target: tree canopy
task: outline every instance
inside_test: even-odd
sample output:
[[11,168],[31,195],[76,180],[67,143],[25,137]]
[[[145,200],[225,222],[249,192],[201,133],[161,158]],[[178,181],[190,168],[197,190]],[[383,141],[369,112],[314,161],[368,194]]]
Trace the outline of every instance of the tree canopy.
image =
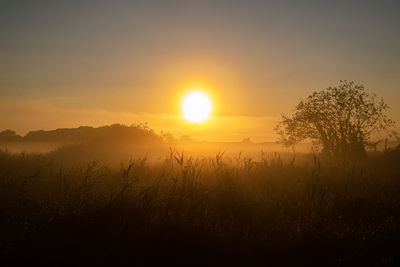
[[340,81],[339,85],[315,92],[300,101],[291,115],[282,115],[281,121],[277,125],[276,130],[280,138],[280,142],[287,146],[291,146],[303,140],[311,140],[319,142],[323,148],[322,152],[331,155],[349,154],[356,155],[365,155],[365,146],[369,141],[373,133],[386,129],[395,123],[386,114],[388,106],[382,99],[373,94],[366,92],[363,85],[357,84],[351,81]]

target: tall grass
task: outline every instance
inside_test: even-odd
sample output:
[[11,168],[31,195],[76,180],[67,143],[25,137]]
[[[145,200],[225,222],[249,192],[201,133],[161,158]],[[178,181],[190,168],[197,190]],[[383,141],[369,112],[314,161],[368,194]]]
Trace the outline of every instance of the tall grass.
[[212,265],[216,264],[259,265],[284,265],[301,263],[311,265],[394,265],[398,260],[400,240],[400,172],[398,155],[379,156],[361,161],[322,159],[314,155],[296,155],[262,154],[257,160],[240,154],[230,158],[221,152],[212,157],[188,156],[183,152],[171,150],[162,162],[150,162],[146,157],[133,159],[122,163],[119,169],[98,161],[73,166],[47,155],[11,155],[0,152],[0,181],[1,251],[3,260],[50,262],[82,261],[89,264],[102,263],[113,264],[125,262],[142,265]]

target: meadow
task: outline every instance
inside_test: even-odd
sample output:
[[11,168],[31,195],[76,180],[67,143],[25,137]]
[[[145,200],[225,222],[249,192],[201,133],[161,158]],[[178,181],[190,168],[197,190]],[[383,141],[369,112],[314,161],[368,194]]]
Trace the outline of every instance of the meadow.
[[156,161],[143,155],[123,159],[118,166],[99,160],[77,163],[58,155],[59,151],[41,154],[27,153],[12,154],[0,152],[0,250],[2,262],[22,263],[107,265],[124,264],[143,266],[187,265],[194,266],[234,265],[247,266],[285,266],[289,265],[322,266],[392,266],[400,261],[400,149],[370,154],[367,159],[325,158],[309,153],[260,153],[256,158],[241,154],[229,155],[220,152],[211,156],[190,154],[171,148],[162,158]]

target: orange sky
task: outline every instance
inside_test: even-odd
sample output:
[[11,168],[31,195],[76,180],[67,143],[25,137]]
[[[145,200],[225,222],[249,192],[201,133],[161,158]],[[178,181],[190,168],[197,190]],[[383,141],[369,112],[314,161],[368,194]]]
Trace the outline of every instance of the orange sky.
[[[236,141],[249,137],[255,141],[275,141],[273,128],[281,113],[290,113],[299,99],[314,91],[336,85],[341,78],[363,83],[367,90],[382,96],[390,106],[390,116],[400,122],[400,88],[400,31],[399,4],[395,2],[378,3],[374,1],[322,3],[313,1],[251,1],[139,1],[135,2],[117,1],[84,2],[8,3],[0,10],[0,47],[0,130],[11,129],[23,134],[30,130],[99,125],[118,123],[130,124],[146,122],[157,131],[171,131],[175,136],[188,135],[201,140]],[[183,95],[195,85],[210,93],[215,108],[212,120],[200,127],[182,121],[180,108]]]

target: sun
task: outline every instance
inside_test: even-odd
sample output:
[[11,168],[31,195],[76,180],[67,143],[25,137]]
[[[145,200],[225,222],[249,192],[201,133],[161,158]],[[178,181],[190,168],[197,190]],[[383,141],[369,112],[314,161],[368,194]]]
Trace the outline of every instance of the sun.
[[207,121],[210,119],[212,110],[212,103],[210,97],[206,94],[200,91],[195,91],[186,95],[182,103],[183,118],[187,121],[191,123],[202,123]]

